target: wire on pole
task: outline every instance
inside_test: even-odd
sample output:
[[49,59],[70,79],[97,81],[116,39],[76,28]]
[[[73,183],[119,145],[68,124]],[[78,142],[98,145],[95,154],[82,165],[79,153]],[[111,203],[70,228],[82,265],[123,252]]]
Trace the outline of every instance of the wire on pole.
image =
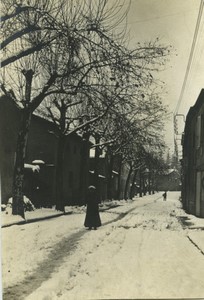
[[200,26],[203,11],[204,1],[204,0],[201,0],[200,3],[199,11],[196,24],[193,40],[189,57],[188,64],[187,66],[185,75],[181,90],[181,91],[177,104],[174,114],[176,115],[179,109],[183,96],[189,74],[190,69],[192,62],[193,56],[195,49],[196,42],[198,37],[198,34]]

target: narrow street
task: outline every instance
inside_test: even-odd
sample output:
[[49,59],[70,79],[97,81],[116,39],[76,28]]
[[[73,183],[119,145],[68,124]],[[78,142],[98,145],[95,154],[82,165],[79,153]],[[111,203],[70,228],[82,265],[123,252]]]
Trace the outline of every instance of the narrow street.
[[41,0],[4,0],[1,6],[1,34],[0,141],[1,264],[0,300],[119,300],[126,299],[171,300],[204,299],[204,75],[204,0]]
[[[152,298],[156,299],[163,298],[204,298],[204,251],[196,241],[203,240],[203,233],[199,228],[190,230],[183,221],[186,215],[181,208],[181,204],[179,200],[179,193],[169,191],[167,201],[163,201],[160,193],[129,201],[125,204],[100,213],[103,226],[96,231],[89,231],[83,228],[84,212],[41,222],[19,226],[12,226],[16,233],[15,237],[16,250],[8,249],[4,264],[8,268],[10,261],[10,270],[3,269],[5,281],[4,300],[21,299],[33,300],[62,299],[125,299]],[[6,228],[2,230],[8,238],[11,233],[11,228]],[[15,263],[16,274],[12,274],[12,267]],[[23,237],[24,241],[22,247],[18,243]]]

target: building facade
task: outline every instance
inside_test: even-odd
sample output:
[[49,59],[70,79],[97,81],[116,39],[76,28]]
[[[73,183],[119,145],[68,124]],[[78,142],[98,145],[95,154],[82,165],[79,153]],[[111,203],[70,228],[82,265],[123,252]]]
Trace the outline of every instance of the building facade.
[[182,200],[184,209],[189,213],[193,214],[199,217],[204,217],[204,89],[202,89],[200,94],[194,106],[190,108],[187,116],[186,121],[182,142],[183,149],[182,170]]
[[158,191],[180,191],[181,189],[181,177],[179,171],[176,169],[166,169],[168,170],[164,171],[162,175],[158,175],[156,179],[156,186]]
[[[56,173],[57,155],[58,139],[54,133],[55,128],[53,123],[33,114],[31,121],[27,145],[25,162],[24,187],[24,194],[32,201],[35,206],[50,206],[55,204],[56,194]],[[18,131],[21,117],[21,111],[17,105],[10,99],[6,97],[0,97],[0,165],[1,187],[1,202],[5,204],[12,195],[13,172]],[[66,205],[83,204],[85,200],[85,189],[81,186],[88,185],[89,165],[88,166],[89,154],[89,145],[83,141],[81,137],[76,134],[67,137],[64,154],[64,166],[62,171],[64,179],[63,190],[63,200]],[[38,171],[33,172],[37,163]]]
[[[27,143],[24,170],[24,195],[30,199],[36,208],[41,207],[50,207],[56,204],[57,194],[57,180],[56,173],[58,146],[58,141],[55,124],[48,120],[32,114]],[[83,205],[86,201],[86,195],[88,184],[94,184],[95,157],[90,157],[90,149],[92,144],[77,134],[72,134],[65,137],[65,146],[63,158],[63,203],[66,205]],[[0,98],[0,167],[1,189],[1,203],[6,204],[8,199],[12,197],[12,189],[15,154],[18,133],[20,125],[21,115],[21,109],[17,106],[13,100],[4,96]],[[129,170],[127,165],[123,164],[119,175],[119,163],[116,161],[111,170],[111,178],[110,183],[108,178],[110,177],[107,156],[105,153],[99,158],[98,173],[98,194],[100,202],[107,199],[124,199],[126,182]],[[128,195],[130,192],[130,182],[128,189]]]

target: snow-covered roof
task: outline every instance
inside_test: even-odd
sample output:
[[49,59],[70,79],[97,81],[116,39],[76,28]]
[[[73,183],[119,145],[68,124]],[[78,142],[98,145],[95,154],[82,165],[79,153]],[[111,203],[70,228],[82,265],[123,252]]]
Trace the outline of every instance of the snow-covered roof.
[[31,162],[33,163],[31,164],[36,164],[41,165],[46,163],[42,160],[35,160]]
[[[99,174],[98,177],[106,179],[104,178],[107,178],[103,175]],[[93,174],[94,174],[94,171],[93,170],[89,170],[90,173]]]
[[169,175],[175,172],[175,173],[179,174],[178,170],[174,169],[176,168],[170,168],[172,169],[167,169],[164,173],[164,175]]
[[40,170],[40,166],[39,165],[25,164],[24,165],[24,169],[29,170],[33,172],[39,172]]

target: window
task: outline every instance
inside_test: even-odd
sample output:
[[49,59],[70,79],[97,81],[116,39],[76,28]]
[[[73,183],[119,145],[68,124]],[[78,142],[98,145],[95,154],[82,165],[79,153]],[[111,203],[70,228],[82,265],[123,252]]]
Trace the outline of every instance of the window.
[[204,112],[201,116],[201,130],[200,141],[203,146],[204,144]]
[[196,129],[196,147],[197,149],[200,148],[201,142],[201,116],[200,114],[197,118]]
[[69,185],[72,189],[73,185],[73,176],[74,178],[73,173],[71,170],[69,173]]

